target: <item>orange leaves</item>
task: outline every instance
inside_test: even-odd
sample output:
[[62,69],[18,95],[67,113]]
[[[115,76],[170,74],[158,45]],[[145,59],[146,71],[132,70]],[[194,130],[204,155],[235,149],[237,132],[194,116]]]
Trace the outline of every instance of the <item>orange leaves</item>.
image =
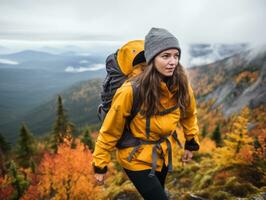
[[[94,178],[92,172],[92,167],[91,163],[92,159],[92,155],[90,151],[86,149],[84,149],[84,145],[77,141],[75,150],[71,148],[71,142],[65,139],[65,142],[59,145],[57,154],[45,153],[42,161],[39,166],[38,171],[38,178],[39,180],[35,187],[39,194],[38,198],[59,199],[95,199],[98,189],[94,187]],[[29,189],[34,190],[32,187]]]
[[238,155],[240,159],[244,161],[244,163],[251,163],[253,160],[253,154],[252,149],[250,145],[246,145],[240,149],[239,155]]
[[214,141],[209,138],[204,138],[201,142],[201,146],[199,152],[202,153],[209,153],[213,152],[216,148],[216,145]]
[[231,177],[233,176],[232,172],[228,171],[219,171],[221,172],[217,172],[214,177],[214,179],[216,182],[220,180],[221,181],[226,180]]
[[11,178],[7,176],[3,176],[5,177],[0,177],[0,199],[9,199],[14,191],[14,190],[11,184]]

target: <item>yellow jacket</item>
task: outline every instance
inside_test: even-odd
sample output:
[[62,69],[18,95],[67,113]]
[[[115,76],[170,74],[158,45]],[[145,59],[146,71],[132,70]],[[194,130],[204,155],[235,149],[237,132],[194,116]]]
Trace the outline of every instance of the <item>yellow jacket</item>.
[[[111,161],[111,152],[114,150],[118,140],[122,136],[126,118],[130,115],[133,102],[133,90],[130,82],[125,82],[117,91],[113,99],[111,107],[102,125],[97,139],[93,156],[93,165],[97,168],[96,172],[103,173],[106,171],[108,163]],[[182,125],[186,140],[191,142],[193,138],[197,145],[199,145],[199,129],[197,123],[197,118],[196,103],[191,86],[189,84],[189,93],[191,102],[186,111],[185,117],[181,117],[181,112],[179,108],[168,114],[152,116],[150,120],[150,136],[149,140],[156,141],[160,139],[160,137],[167,135],[175,130],[176,130],[178,124]],[[131,161],[128,161],[128,157],[134,147],[130,147],[122,149],[117,149],[116,155],[118,160],[122,167],[133,171],[151,169],[152,167],[152,145],[148,144],[144,144],[138,149],[134,155]],[[146,128],[146,119],[139,112],[131,122],[130,127],[131,131],[134,136],[141,139],[146,140],[145,130]],[[162,88],[163,94],[160,101],[165,110],[176,105],[176,100],[173,95],[168,89],[165,83],[161,80],[160,87]],[[167,145],[164,141],[161,145],[164,155],[164,160],[159,157],[160,152],[157,152],[158,154],[157,166],[156,171],[161,171],[165,159],[166,167],[168,163]],[[173,149],[177,144],[173,137],[174,136],[169,136],[169,140]]]

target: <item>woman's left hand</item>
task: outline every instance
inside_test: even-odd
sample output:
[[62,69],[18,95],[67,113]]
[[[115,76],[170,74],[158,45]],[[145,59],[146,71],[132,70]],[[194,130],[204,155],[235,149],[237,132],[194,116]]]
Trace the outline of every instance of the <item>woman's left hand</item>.
[[185,151],[181,158],[182,163],[184,164],[190,161],[191,161],[191,160],[193,156],[193,155],[192,151],[186,150]]

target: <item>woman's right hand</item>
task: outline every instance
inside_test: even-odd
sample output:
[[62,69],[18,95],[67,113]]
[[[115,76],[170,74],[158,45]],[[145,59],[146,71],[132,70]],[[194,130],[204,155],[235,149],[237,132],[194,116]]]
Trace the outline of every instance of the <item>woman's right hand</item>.
[[94,176],[96,180],[97,185],[103,185],[104,183],[105,174],[101,174],[95,173]]

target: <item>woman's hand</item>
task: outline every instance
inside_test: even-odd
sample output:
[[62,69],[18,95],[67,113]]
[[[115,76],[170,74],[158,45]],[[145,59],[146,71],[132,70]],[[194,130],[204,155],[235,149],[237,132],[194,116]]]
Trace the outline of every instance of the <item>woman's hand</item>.
[[185,151],[183,155],[182,154],[181,160],[183,165],[188,162],[191,161],[191,160],[193,156],[193,155],[192,151],[186,150]]
[[103,185],[104,183],[105,174],[101,174],[95,173],[94,176],[96,180],[97,185]]

